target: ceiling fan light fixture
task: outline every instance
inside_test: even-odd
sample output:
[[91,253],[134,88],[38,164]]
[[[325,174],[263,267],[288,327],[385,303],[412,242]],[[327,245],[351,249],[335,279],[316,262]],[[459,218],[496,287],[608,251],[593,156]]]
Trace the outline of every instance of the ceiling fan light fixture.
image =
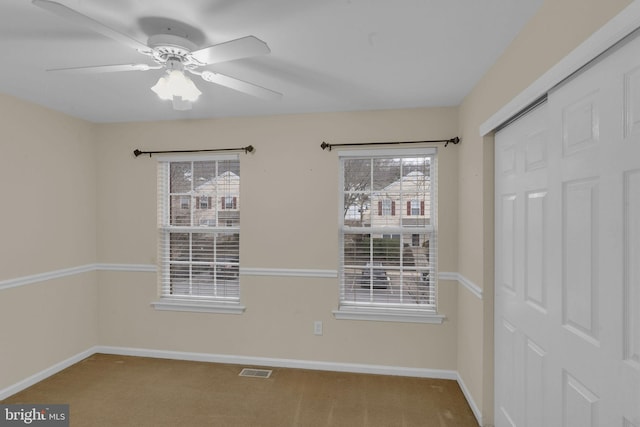
[[195,102],[201,94],[201,92],[189,78],[185,75],[183,71],[174,69],[167,72],[167,75],[160,77],[157,83],[150,89],[158,95],[160,99],[167,100],[172,100],[176,97],[180,97],[183,101]]

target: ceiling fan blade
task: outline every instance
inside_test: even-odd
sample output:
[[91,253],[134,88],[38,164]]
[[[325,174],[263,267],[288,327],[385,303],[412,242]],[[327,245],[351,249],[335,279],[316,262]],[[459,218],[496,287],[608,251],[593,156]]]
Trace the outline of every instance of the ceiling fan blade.
[[204,64],[211,64],[239,59],[254,56],[270,53],[270,50],[267,44],[261,40],[253,36],[248,36],[218,44],[197,50],[191,52],[192,57]]
[[151,49],[146,45],[128,36],[105,25],[98,21],[57,2],[49,0],[31,0],[34,5],[75,23],[87,27],[87,28],[114,40],[125,44],[143,53],[150,53]]
[[217,84],[257,97],[270,100],[278,100],[282,98],[282,94],[260,86],[221,74],[210,71],[203,71],[200,75],[205,81]]
[[82,74],[107,73],[112,72],[137,71],[147,71],[153,69],[160,69],[164,67],[160,66],[152,66],[145,64],[122,64],[118,65],[105,65],[97,66],[75,67],[65,68],[49,69],[46,71],[55,72],[64,72]]

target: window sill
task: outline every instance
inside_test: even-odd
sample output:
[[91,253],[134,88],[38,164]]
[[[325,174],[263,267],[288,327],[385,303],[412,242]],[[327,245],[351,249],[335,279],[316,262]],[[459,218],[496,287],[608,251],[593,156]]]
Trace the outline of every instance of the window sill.
[[162,300],[152,302],[151,306],[157,310],[172,311],[195,312],[225,314],[241,314],[245,312],[246,307],[237,303],[233,303],[195,301],[172,299],[160,299]]
[[333,311],[334,317],[339,320],[357,320],[374,321],[399,322],[437,324],[442,324],[446,317],[442,315],[432,312],[427,312],[422,310],[402,309],[368,308],[343,307],[338,310]]

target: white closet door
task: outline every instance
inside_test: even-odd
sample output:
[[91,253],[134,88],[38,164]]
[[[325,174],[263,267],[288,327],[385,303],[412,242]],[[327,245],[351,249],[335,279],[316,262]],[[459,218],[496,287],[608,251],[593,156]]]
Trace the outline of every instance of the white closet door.
[[614,51],[549,94],[548,101],[496,134],[496,293],[495,297],[496,389],[496,426],[603,426],[640,427],[640,39],[635,39]]
[[551,426],[550,402],[559,398],[558,389],[550,386],[550,379],[546,377],[553,325],[552,306],[552,278],[550,274],[549,253],[557,230],[553,230],[550,214],[550,196],[548,106],[544,104],[496,134],[495,163],[496,191],[495,196],[496,235],[495,338],[496,405],[495,414],[496,426]]

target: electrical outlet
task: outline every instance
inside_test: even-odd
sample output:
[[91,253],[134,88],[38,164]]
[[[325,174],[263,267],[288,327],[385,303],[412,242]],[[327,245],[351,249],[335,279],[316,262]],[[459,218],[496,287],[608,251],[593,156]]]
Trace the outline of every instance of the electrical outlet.
[[317,335],[323,335],[323,322],[321,321],[314,321],[314,334]]

